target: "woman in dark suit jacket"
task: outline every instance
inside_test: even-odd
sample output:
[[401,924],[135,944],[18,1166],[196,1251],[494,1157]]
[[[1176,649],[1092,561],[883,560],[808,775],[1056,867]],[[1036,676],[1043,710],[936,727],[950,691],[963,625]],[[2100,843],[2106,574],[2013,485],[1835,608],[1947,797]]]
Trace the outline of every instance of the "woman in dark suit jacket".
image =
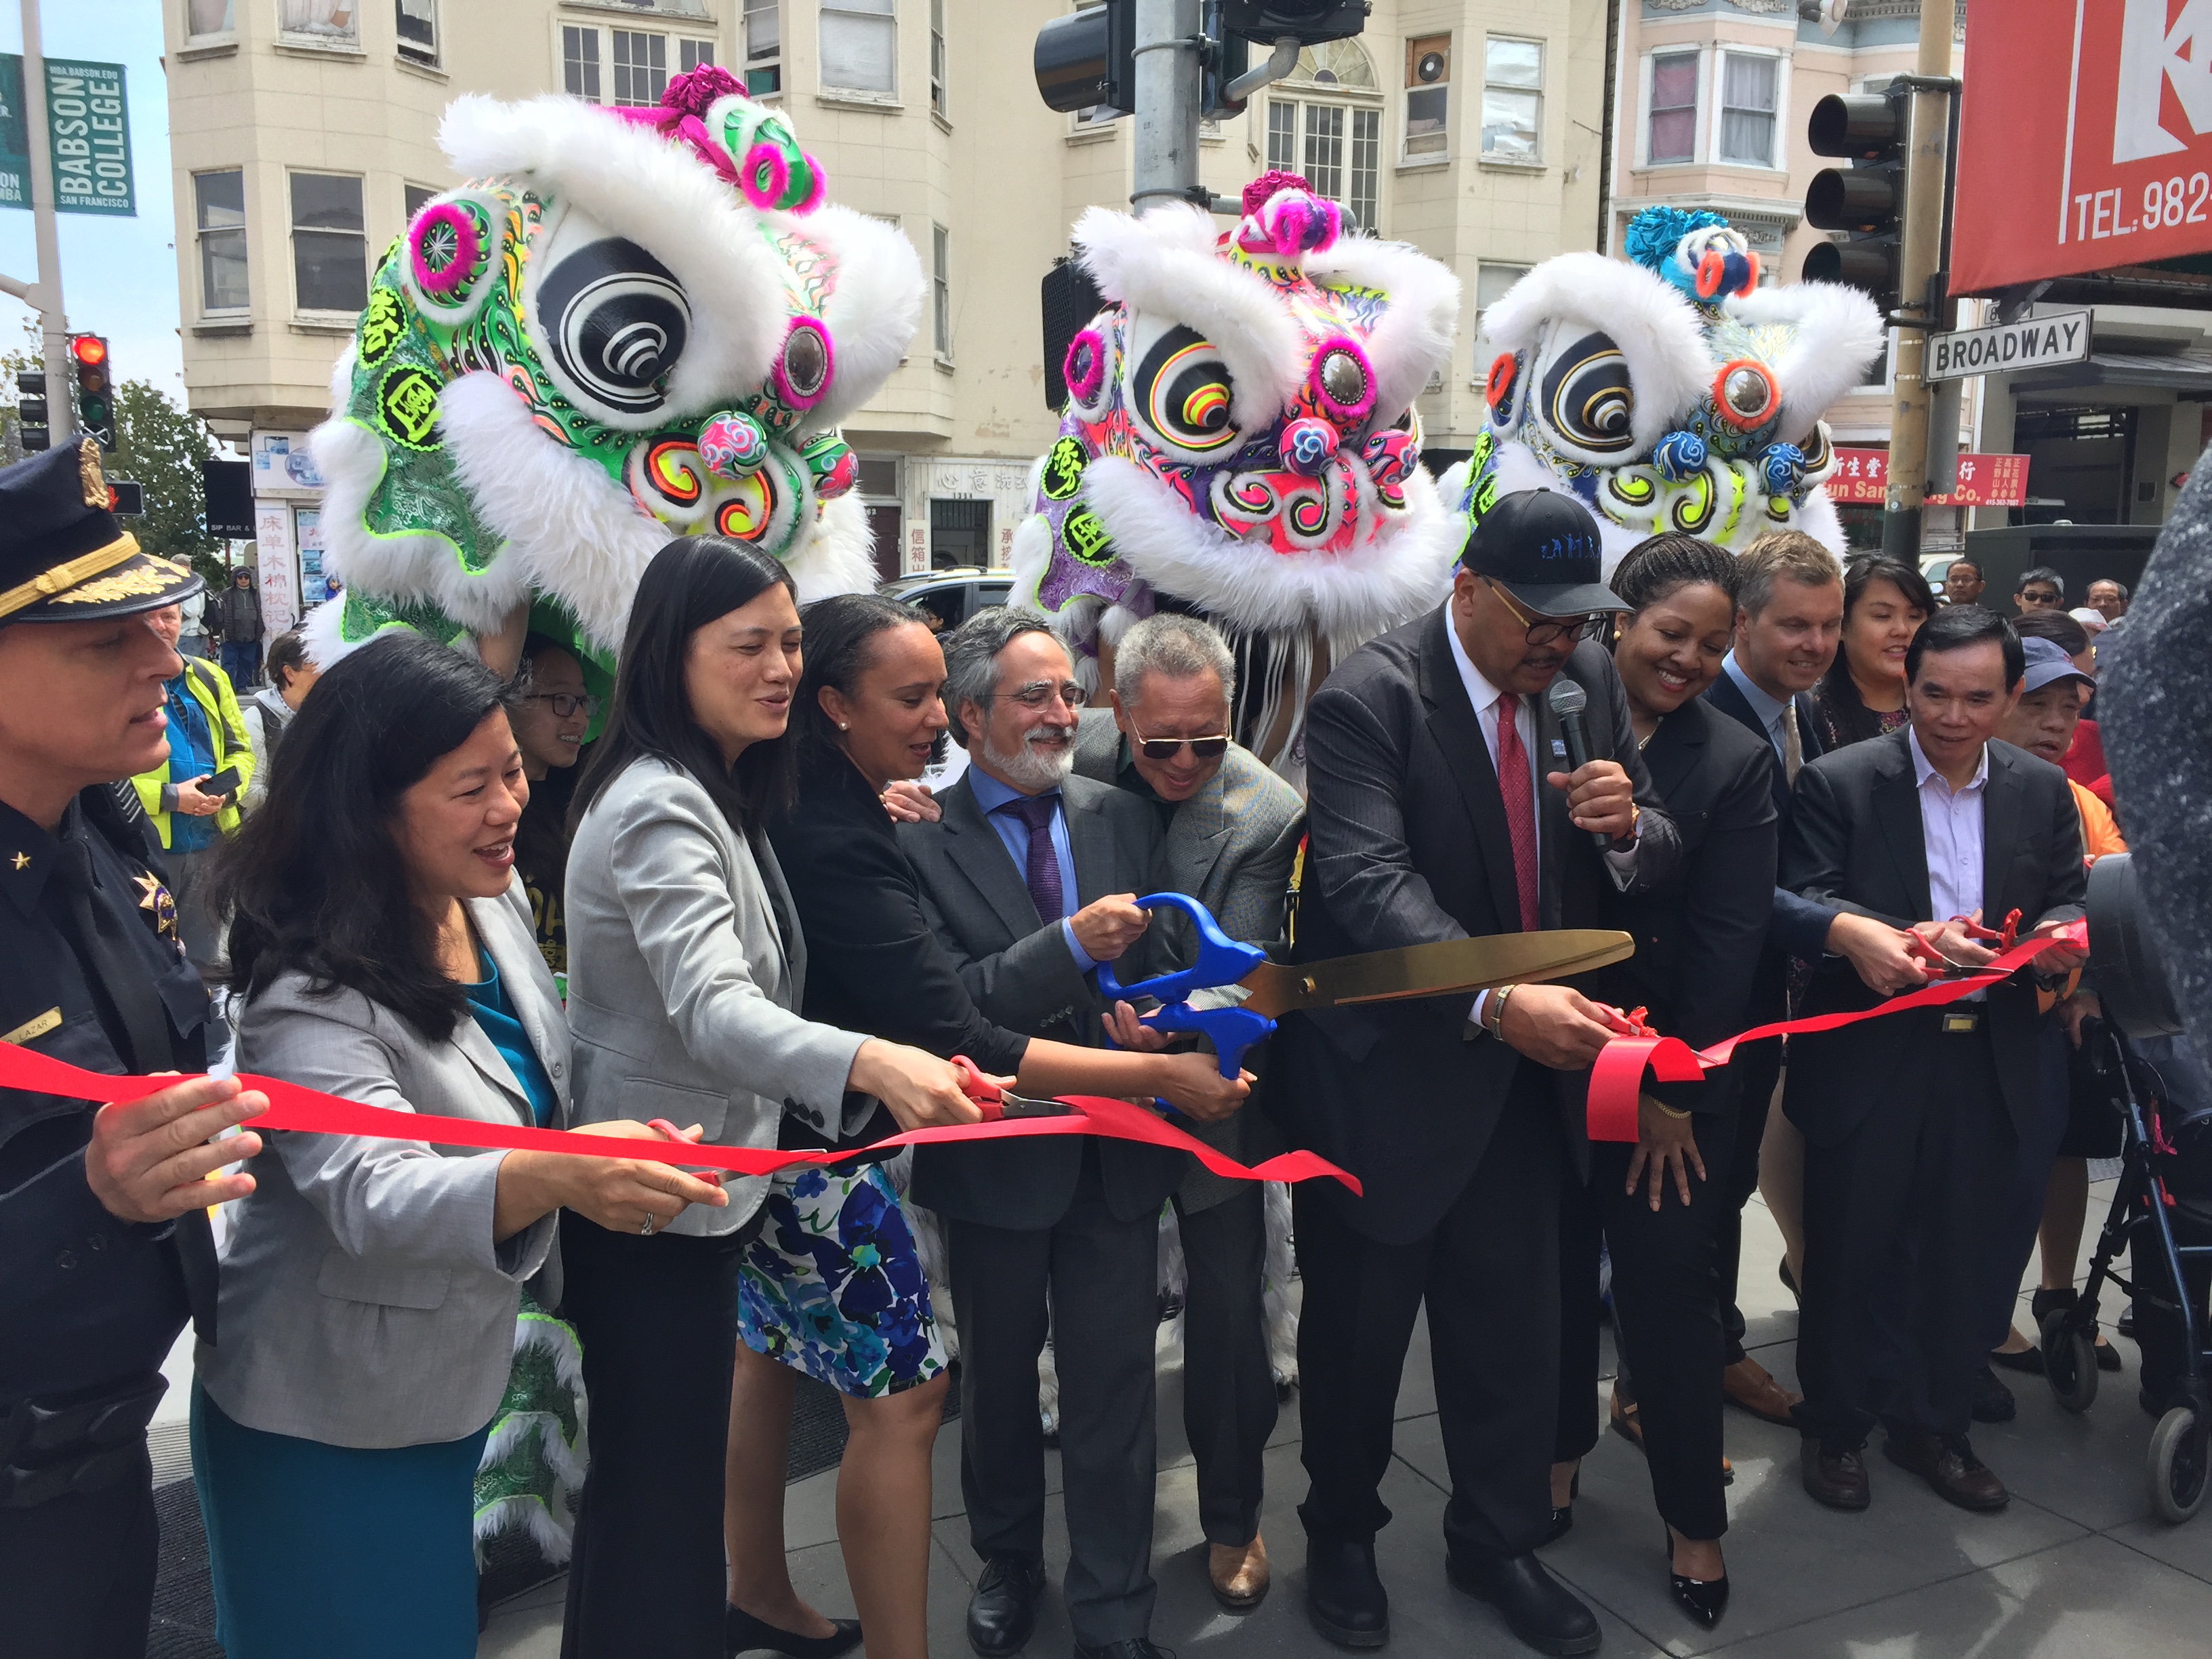
[[[931,1458],[949,1378],[929,1293],[897,1194],[876,1164],[846,1162],[827,1170],[793,1170],[770,1182],[763,1230],[748,1246],[741,1269],[740,1331],[725,1491],[732,1633],[802,1659],[835,1653],[843,1631],[799,1600],[788,1578],[783,1540],[783,1472],[796,1373],[803,1370],[841,1392],[852,1435],[839,1471],[840,1540],[871,1659],[925,1656]],[[995,1025],[977,1010],[921,909],[919,881],[899,847],[882,796],[893,782],[921,775],[945,730],[943,653],[917,611],[872,595],[824,599],[804,612],[805,664],[792,714],[800,748],[798,805],[770,823],[770,842],[788,884],[809,959],[801,1014],[807,1019],[972,1061],[1032,1095],[1159,1096],[1183,1106],[1243,1095],[1205,1054],[1166,1054],[1122,1004],[1112,1033],[1124,1052],[1103,1051],[1025,1036]],[[880,1115],[833,1144],[858,1148],[895,1128]],[[820,1145],[794,1119],[785,1118],[785,1145]]]
[[[1562,1212],[1562,1401],[1553,1475],[1559,1530],[1565,1530],[1574,1468],[1597,1438],[1592,1401],[1599,1358],[1595,1291],[1600,1237],[1610,1240],[1614,1307],[1623,1354],[1612,1420],[1650,1454],[1655,1497],[1666,1523],[1673,1595],[1692,1619],[1710,1629],[1727,1606],[1728,1583],[1718,1540],[1727,1526],[1721,1431],[1723,1346],[1715,1244],[1738,1099],[1725,1068],[1703,1084],[1651,1084],[1641,1100],[1637,1145],[1593,1143],[1589,1182],[1570,1176]],[[1620,895],[1615,923],[1635,936],[1637,954],[1605,975],[1593,993],[1626,1006],[1643,1006],[1656,1029],[1700,1048],[1741,1030],[1768,924],[1778,845],[1769,745],[1702,699],[1729,647],[1737,580],[1735,561],[1719,548],[1682,534],[1648,539],[1621,562],[1610,586],[1635,609],[1623,623],[1613,653],[1645,764],[1681,835],[1684,879],[1662,895]],[[1631,1405],[1625,1383],[1632,1358],[1638,1401]]]

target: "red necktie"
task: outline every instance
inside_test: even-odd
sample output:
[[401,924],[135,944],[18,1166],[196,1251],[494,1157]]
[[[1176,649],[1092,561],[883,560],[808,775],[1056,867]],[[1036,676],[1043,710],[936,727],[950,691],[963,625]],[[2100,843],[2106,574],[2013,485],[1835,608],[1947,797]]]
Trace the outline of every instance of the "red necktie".
[[1538,931],[1540,917],[1537,830],[1529,762],[1516,730],[1517,695],[1505,691],[1498,697],[1498,775],[1513,855],[1522,933]]

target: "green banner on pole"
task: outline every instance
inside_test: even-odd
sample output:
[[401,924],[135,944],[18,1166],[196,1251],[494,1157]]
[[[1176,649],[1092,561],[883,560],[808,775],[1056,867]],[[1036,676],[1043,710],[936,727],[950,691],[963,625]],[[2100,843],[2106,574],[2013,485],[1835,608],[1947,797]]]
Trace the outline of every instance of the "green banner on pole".
[[58,211],[116,216],[136,216],[123,64],[49,59],[44,63],[55,206]]
[[22,58],[17,54],[0,54],[0,207],[30,208],[31,201],[27,121],[23,100]]

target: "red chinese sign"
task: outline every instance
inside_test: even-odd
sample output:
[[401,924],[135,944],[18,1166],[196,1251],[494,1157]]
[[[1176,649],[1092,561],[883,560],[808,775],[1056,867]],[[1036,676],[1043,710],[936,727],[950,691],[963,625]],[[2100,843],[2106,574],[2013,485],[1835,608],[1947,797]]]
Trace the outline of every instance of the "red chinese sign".
[[[1956,487],[1950,494],[1926,496],[1926,505],[1975,507],[2022,506],[2026,502],[2028,457],[2018,454],[1962,454],[1958,457]],[[1837,447],[1835,470],[1823,485],[1831,500],[1838,504],[1881,505],[1886,501],[1887,451]]]
[[2212,251],[2212,6],[2203,0],[1972,0],[1966,36],[1952,276],[1953,294],[1987,293],[2005,286]]

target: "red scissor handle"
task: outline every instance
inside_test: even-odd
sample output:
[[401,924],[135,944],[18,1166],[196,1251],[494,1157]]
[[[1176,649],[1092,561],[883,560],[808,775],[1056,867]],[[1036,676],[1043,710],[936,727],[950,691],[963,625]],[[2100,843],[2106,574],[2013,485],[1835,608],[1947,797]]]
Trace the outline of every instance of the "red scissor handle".
[[1004,1116],[1000,1090],[982,1074],[978,1067],[965,1055],[951,1056],[951,1063],[961,1073],[961,1086],[963,1092],[976,1103],[985,1121],[995,1121]]
[[[684,1145],[693,1144],[686,1134],[667,1119],[657,1118],[647,1121],[647,1127],[660,1133],[667,1139]],[[724,1172],[718,1170],[702,1170],[696,1172],[700,1179],[719,1185],[724,1181]]]

